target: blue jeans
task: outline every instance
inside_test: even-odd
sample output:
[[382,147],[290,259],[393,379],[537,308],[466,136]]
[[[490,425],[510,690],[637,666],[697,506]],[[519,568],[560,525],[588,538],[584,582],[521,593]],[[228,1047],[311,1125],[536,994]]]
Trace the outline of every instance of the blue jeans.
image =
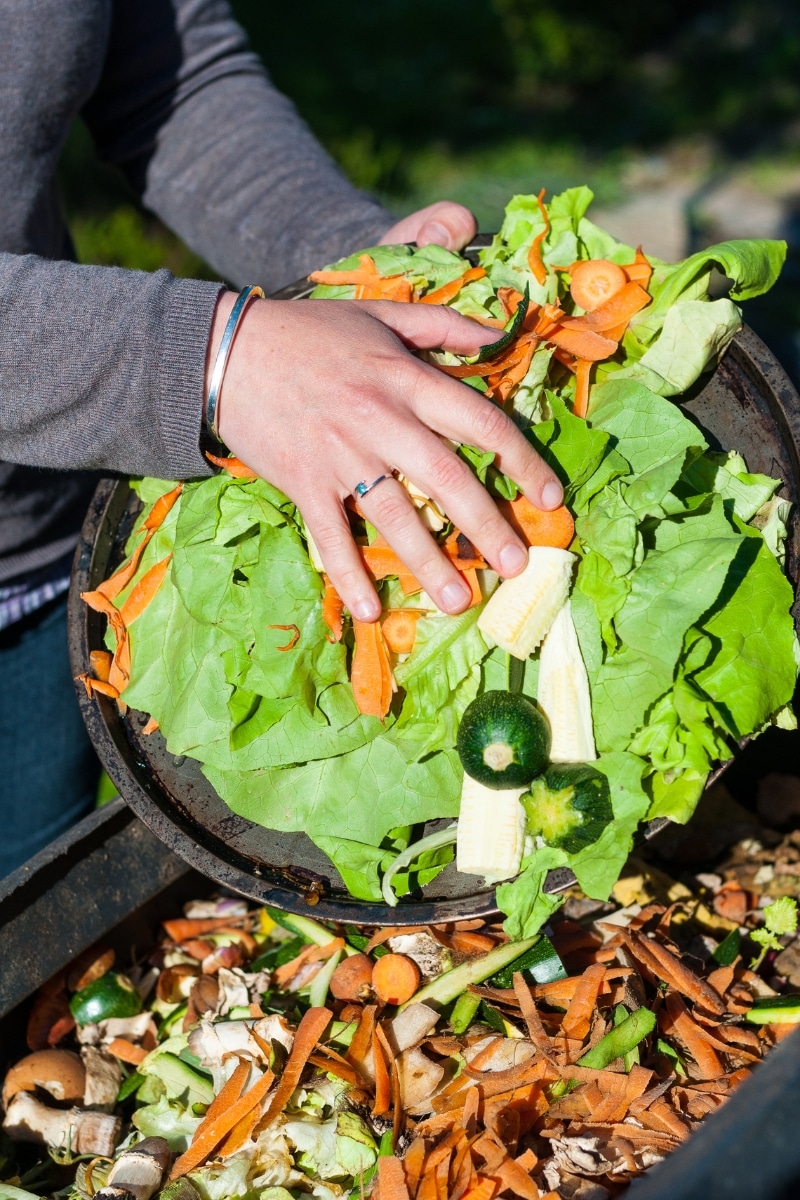
[[76,700],[67,652],[66,597],[60,597],[21,621],[0,632],[0,854],[0,877],[5,876],[93,809],[101,767],[87,736]]

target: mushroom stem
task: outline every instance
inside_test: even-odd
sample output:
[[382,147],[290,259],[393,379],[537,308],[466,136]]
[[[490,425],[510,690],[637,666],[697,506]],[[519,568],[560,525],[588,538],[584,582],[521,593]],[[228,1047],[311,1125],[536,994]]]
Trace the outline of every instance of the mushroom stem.
[[26,1092],[19,1092],[8,1105],[3,1127],[10,1138],[15,1141],[42,1143],[54,1149],[69,1147],[74,1155],[88,1154],[112,1158],[121,1129],[120,1119],[109,1114],[85,1111],[77,1108],[67,1110],[51,1109]]
[[111,1168],[105,1186],[94,1194],[94,1200],[121,1200],[125,1196],[132,1196],[134,1200],[149,1200],[159,1189],[172,1160],[172,1155],[166,1140],[159,1137],[148,1137],[121,1155]]

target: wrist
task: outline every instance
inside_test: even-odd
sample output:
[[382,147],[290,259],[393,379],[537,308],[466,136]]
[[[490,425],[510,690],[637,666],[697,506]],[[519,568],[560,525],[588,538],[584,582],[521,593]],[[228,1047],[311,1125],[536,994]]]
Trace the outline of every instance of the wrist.
[[243,318],[257,297],[264,297],[263,289],[255,285],[248,285],[238,295],[226,290],[220,294],[212,320],[206,355],[204,398],[204,425],[216,440],[222,440],[219,430],[221,398],[226,371]]

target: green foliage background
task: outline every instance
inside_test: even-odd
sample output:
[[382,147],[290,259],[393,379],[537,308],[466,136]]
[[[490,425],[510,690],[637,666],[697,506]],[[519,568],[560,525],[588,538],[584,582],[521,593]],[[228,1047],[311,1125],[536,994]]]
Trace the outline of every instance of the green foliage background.
[[[346,6],[311,0],[301,5],[272,4],[262,0],[232,0],[233,6],[279,87],[292,97],[312,128],[358,185],[376,192],[399,214],[446,195],[470,205],[484,230],[496,228],[505,202],[512,193],[588,182],[603,204],[613,204],[627,195],[626,170],[633,161],[647,161],[676,145],[700,148],[708,177],[716,177],[740,163],[756,161],[795,170],[800,163],[800,7],[791,0],[714,0],[699,6],[692,0],[608,0],[602,7],[585,0],[455,0],[352,0]],[[135,204],[115,175],[95,162],[88,134],[79,124],[71,136],[62,167],[64,194],[81,260],[150,268],[165,265],[180,274],[209,274],[204,264]],[[792,259],[780,291],[763,303],[755,324],[781,330],[779,341],[800,326],[796,263]]]

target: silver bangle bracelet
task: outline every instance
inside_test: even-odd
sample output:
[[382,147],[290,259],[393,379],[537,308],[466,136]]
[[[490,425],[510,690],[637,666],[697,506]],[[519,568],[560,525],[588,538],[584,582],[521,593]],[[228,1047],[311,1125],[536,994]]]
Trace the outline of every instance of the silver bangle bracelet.
[[220,389],[231,348],[239,322],[250,299],[254,296],[265,298],[264,290],[259,285],[247,285],[240,293],[229,315],[217,352],[211,376],[205,408],[205,426],[218,442],[222,442],[218,429],[218,405]]

